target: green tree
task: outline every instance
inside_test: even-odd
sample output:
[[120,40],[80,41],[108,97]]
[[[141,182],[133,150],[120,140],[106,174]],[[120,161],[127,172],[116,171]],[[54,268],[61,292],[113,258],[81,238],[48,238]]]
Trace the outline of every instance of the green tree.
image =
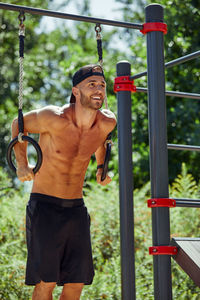
[[[0,37],[0,58],[1,56],[0,65],[0,125],[1,129],[0,134],[1,143],[0,154],[0,162],[2,166],[6,166],[5,157],[6,148],[10,138],[10,129],[11,121],[17,113],[18,102],[17,98],[18,88],[18,27],[19,21],[17,12],[12,12],[4,10],[0,10],[0,24],[1,28]],[[37,38],[35,30],[39,23],[41,18],[29,16],[27,14],[26,27],[25,56],[26,60],[25,69],[26,76],[24,80],[24,93],[25,103],[24,105],[25,109],[32,107],[31,97],[34,97],[35,102],[38,98],[38,94],[37,91],[42,87],[44,78],[42,73],[40,75],[39,65],[39,61],[41,62],[39,55],[35,56],[32,55],[32,59],[27,60],[28,54],[30,53],[30,49],[39,48],[43,49],[44,47]],[[41,1],[40,0],[34,1],[29,0],[22,3],[26,6],[33,6],[33,4],[40,7],[47,8],[49,0]],[[33,84],[33,72],[34,66],[38,71],[36,74],[37,81]],[[20,4],[20,1],[7,1],[13,4]]]
[[[164,6],[164,19],[168,27],[168,32],[165,36],[165,58],[166,62],[199,50],[200,40],[198,29],[200,2],[191,0],[181,1],[159,0],[155,2]],[[167,97],[168,143],[198,145],[199,143],[199,116],[200,102],[196,100],[171,97]],[[136,93],[133,97],[133,113],[134,143],[133,147],[135,155],[135,164],[136,182],[146,181],[148,174],[148,134],[147,111],[147,96]],[[199,58],[166,70],[166,89],[171,90],[198,93],[200,89],[199,72]],[[169,150],[169,173],[170,181],[175,178],[180,171],[182,162],[186,163],[190,172],[192,172],[195,178],[199,179],[199,153],[182,151],[184,152]],[[133,68],[133,73],[139,73],[141,69],[146,70],[146,46],[145,37],[138,33],[132,30],[126,30],[126,39],[131,49],[130,62],[134,59]],[[154,1],[148,1],[138,0],[136,4],[134,0],[115,0],[123,5],[123,10],[124,20],[141,24],[145,23],[144,7],[149,4],[154,3]],[[147,86],[147,81],[144,76],[140,79],[135,81],[136,86]],[[140,173],[140,179],[136,176]]]

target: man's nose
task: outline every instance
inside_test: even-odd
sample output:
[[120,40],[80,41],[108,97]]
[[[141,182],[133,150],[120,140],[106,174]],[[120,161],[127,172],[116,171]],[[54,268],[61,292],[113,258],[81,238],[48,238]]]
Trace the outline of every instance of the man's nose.
[[104,91],[104,87],[100,86],[102,85],[97,85],[97,91],[101,91],[100,92]]

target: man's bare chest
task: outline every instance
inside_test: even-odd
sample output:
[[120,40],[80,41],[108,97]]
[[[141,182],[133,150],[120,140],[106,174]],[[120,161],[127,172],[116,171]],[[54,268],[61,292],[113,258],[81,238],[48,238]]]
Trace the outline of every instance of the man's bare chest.
[[[55,155],[61,158],[70,159],[80,158],[81,159],[88,159],[98,148],[105,141],[106,135],[99,130],[99,128],[93,128],[89,130],[81,130],[70,128],[59,132],[55,132],[46,137],[44,136],[41,140],[42,144],[45,144],[46,151],[50,155],[55,156]],[[45,142],[45,138],[49,140]]]

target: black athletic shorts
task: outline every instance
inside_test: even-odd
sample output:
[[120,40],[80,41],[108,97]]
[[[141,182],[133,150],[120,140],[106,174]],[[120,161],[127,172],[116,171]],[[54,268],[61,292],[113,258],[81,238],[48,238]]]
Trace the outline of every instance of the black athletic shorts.
[[59,286],[68,283],[83,283],[87,285],[92,283],[94,274],[90,236],[90,218],[88,214],[87,209],[84,205],[83,199],[74,199],[68,200],[36,193],[32,193],[27,206],[26,223],[26,232],[28,252],[25,283],[28,285],[35,285],[41,281],[48,282],[56,282]]

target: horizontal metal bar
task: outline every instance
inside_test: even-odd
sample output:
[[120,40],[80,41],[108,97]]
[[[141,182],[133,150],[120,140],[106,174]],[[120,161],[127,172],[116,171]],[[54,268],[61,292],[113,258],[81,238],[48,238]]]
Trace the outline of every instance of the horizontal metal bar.
[[143,71],[143,72],[137,74],[130,77],[131,80],[134,80],[142,77],[147,75],[147,71]]
[[183,150],[194,151],[198,151],[196,152],[200,151],[200,146],[185,145],[171,144],[167,144],[167,148],[169,149],[176,150]]
[[40,9],[31,7],[9,4],[0,2],[0,9],[2,9],[12,11],[23,11],[23,12],[32,14],[45,16],[57,18],[66,19],[77,21],[81,21],[91,23],[107,25],[112,26],[122,27],[134,29],[139,29],[139,30],[143,29],[143,25],[141,24],[137,24],[126,22],[117,21],[105,19],[90,17],[70,14],[48,10]]
[[200,206],[200,199],[183,199],[173,198],[176,202],[176,206],[179,207],[190,207],[199,208]]
[[200,94],[193,93],[189,93],[176,91],[166,91],[166,95],[169,96],[179,97],[183,98],[196,99],[200,100]]
[[191,237],[193,238],[189,237],[174,237],[172,238],[176,241],[200,241],[200,238],[195,238]]
[[[193,93],[189,93],[176,91],[167,91],[165,92],[166,96],[170,96],[179,97],[183,98],[196,99],[200,100],[200,94]],[[147,88],[137,87],[136,90],[136,92],[142,92],[147,93],[148,91],[148,89]]]
[[[185,62],[196,58],[200,56],[200,50],[195,52],[191,54],[189,54],[184,56],[171,61],[166,63],[165,66],[166,69],[171,67]],[[132,78],[130,79],[134,80],[142,77],[147,75],[147,71],[145,71],[140,73],[139,73],[130,77]]]
[[177,202],[176,203],[176,207],[187,207],[200,208],[200,203],[195,203],[191,201],[192,202],[186,202],[188,203],[179,201]]
[[173,198],[172,196],[172,199],[176,200],[174,201],[179,201],[186,202],[193,201],[195,203],[200,203],[200,199],[185,198]]
[[200,50],[195,52],[184,56],[171,61],[166,63],[165,66],[167,68],[169,68],[176,65],[183,63],[196,58],[200,56]]

